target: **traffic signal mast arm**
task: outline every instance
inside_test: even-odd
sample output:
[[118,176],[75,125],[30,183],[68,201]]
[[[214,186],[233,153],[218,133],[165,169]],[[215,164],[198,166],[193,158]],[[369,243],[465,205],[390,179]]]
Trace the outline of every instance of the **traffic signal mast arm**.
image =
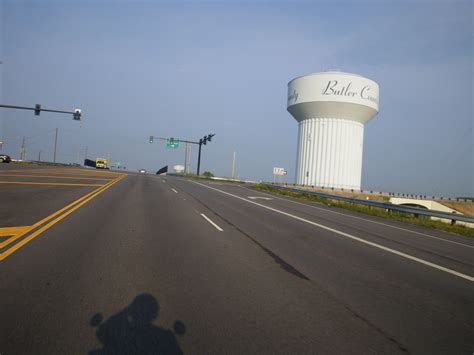
[[181,142],[200,145],[199,146],[198,157],[197,174],[199,177],[200,173],[200,169],[201,153],[201,148],[203,144],[206,145],[208,141],[211,142],[213,136],[214,138],[215,134],[208,134],[199,140],[199,142],[184,140],[177,139],[173,138],[168,138],[160,137],[150,136],[149,141],[149,143],[153,143],[153,141],[155,138],[160,140],[173,141],[175,140]]
[[167,141],[172,140],[186,143],[195,144],[199,145],[201,143],[193,141],[183,140],[176,138],[166,138],[162,137],[150,136],[150,143],[152,143],[154,139],[164,140]]
[[214,135],[216,134],[210,134],[206,136],[205,136],[198,142],[194,141],[184,140],[178,138],[174,138],[170,137],[169,138],[153,136],[150,136],[149,142],[152,143],[154,139],[164,140],[167,141],[171,140],[172,141],[177,141],[185,143],[195,144],[198,145],[202,144],[206,144],[207,141],[211,142],[212,137],[216,136]]
[[73,111],[54,110],[41,108],[41,104],[36,104],[35,107],[29,107],[10,105],[6,105],[0,104],[0,108],[18,109],[35,111],[35,115],[39,115],[41,111],[48,112],[59,113],[72,114],[74,120],[80,120],[82,114],[80,109],[76,109]]

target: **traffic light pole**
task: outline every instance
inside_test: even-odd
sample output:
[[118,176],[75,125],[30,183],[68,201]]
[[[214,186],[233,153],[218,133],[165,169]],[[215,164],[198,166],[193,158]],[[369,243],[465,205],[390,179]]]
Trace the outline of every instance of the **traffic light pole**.
[[[206,136],[205,136],[197,142],[193,141],[186,140],[182,140],[173,138],[175,140],[186,143],[199,145],[198,157],[197,174],[199,177],[200,173],[201,149],[203,144],[206,145],[207,141],[211,142],[212,137],[216,136],[214,135],[216,134],[210,134]],[[168,138],[151,136],[149,138],[149,143],[153,143],[154,138],[155,139],[164,140],[169,140],[172,138]]]
[[200,167],[201,157],[201,153],[202,141],[201,141],[197,144],[199,144],[198,161],[197,170],[197,176],[201,175],[200,174]]

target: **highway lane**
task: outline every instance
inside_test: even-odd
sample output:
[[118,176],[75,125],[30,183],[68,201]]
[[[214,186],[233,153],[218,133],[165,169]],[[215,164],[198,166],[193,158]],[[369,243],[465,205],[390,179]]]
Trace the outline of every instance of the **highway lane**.
[[260,192],[249,188],[244,185],[226,184],[211,182],[206,184],[209,188],[220,190],[239,198],[249,200],[253,205],[258,204],[273,208],[303,218],[311,218],[327,227],[358,236],[363,236],[366,240],[405,252],[420,258],[428,259],[445,267],[472,274],[473,266],[472,254],[474,250],[474,243],[473,239],[409,224],[366,215],[328,206],[322,204],[303,201]]
[[[130,174],[47,230],[0,263],[0,352],[4,354],[49,353],[84,353],[97,349],[110,350],[117,346],[139,353],[154,349],[159,353],[332,353],[468,353],[472,347],[468,336],[472,328],[471,282],[367,246],[197,184],[175,178]],[[259,194],[234,185],[208,185],[234,194],[241,189],[241,196],[255,196]],[[288,201],[254,201],[280,208],[296,213]],[[318,218],[312,208],[300,207],[306,210],[306,218]],[[0,208],[14,206],[16,202],[0,199]],[[453,263],[444,264],[466,273],[467,267]],[[97,313],[102,313],[102,325],[90,321]],[[450,251],[453,257],[465,261],[462,252]],[[159,302],[159,311],[153,323],[154,305]],[[364,224],[350,231],[355,234],[366,228]],[[157,344],[148,338],[160,339]],[[51,199],[63,198],[59,194]]]
[[[464,342],[464,349],[472,348],[470,337],[472,330],[472,300],[473,252],[471,239],[418,227],[357,214],[323,206],[292,201],[246,189],[234,184],[222,184],[213,182],[194,184],[176,179],[171,182],[183,191],[188,191],[192,196],[212,210],[225,222],[237,227],[244,233],[278,255],[313,281],[317,282],[332,295],[356,312],[403,344],[419,344],[406,347],[416,352],[425,352],[427,345],[419,340],[439,335],[434,343],[440,352],[451,352]],[[340,236],[329,231],[309,225],[257,206],[254,202],[295,215],[378,244],[462,274],[472,279],[468,281],[414,261]],[[248,197],[269,197],[273,200],[252,199]],[[224,191],[240,198],[221,193],[213,189]],[[201,185],[207,185],[212,195]],[[433,346],[429,352],[436,352]]]

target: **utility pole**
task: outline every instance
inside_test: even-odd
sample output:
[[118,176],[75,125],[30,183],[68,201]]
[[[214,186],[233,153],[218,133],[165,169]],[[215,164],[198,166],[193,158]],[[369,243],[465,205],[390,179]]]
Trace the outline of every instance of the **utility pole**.
[[84,160],[86,160],[88,155],[88,146],[86,146],[85,151],[85,156]]
[[58,130],[58,128],[56,128],[55,131],[55,136],[54,149],[54,153],[53,162],[56,163],[57,147]]
[[232,171],[232,176],[231,174],[232,179],[235,179],[235,165],[236,153],[234,150],[233,155]]
[[25,144],[25,137],[23,137],[22,142],[20,153],[20,160],[24,160]]
[[42,161],[41,160],[41,149],[38,154],[38,162]]

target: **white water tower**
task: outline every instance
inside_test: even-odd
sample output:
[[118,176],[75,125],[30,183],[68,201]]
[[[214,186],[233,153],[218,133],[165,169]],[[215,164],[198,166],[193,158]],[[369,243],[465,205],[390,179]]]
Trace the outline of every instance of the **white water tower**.
[[340,72],[323,72],[297,77],[288,83],[288,94],[287,109],[298,122],[298,146],[296,180],[297,184],[360,190],[363,146],[364,124],[378,113],[379,87],[377,83],[359,75]]

